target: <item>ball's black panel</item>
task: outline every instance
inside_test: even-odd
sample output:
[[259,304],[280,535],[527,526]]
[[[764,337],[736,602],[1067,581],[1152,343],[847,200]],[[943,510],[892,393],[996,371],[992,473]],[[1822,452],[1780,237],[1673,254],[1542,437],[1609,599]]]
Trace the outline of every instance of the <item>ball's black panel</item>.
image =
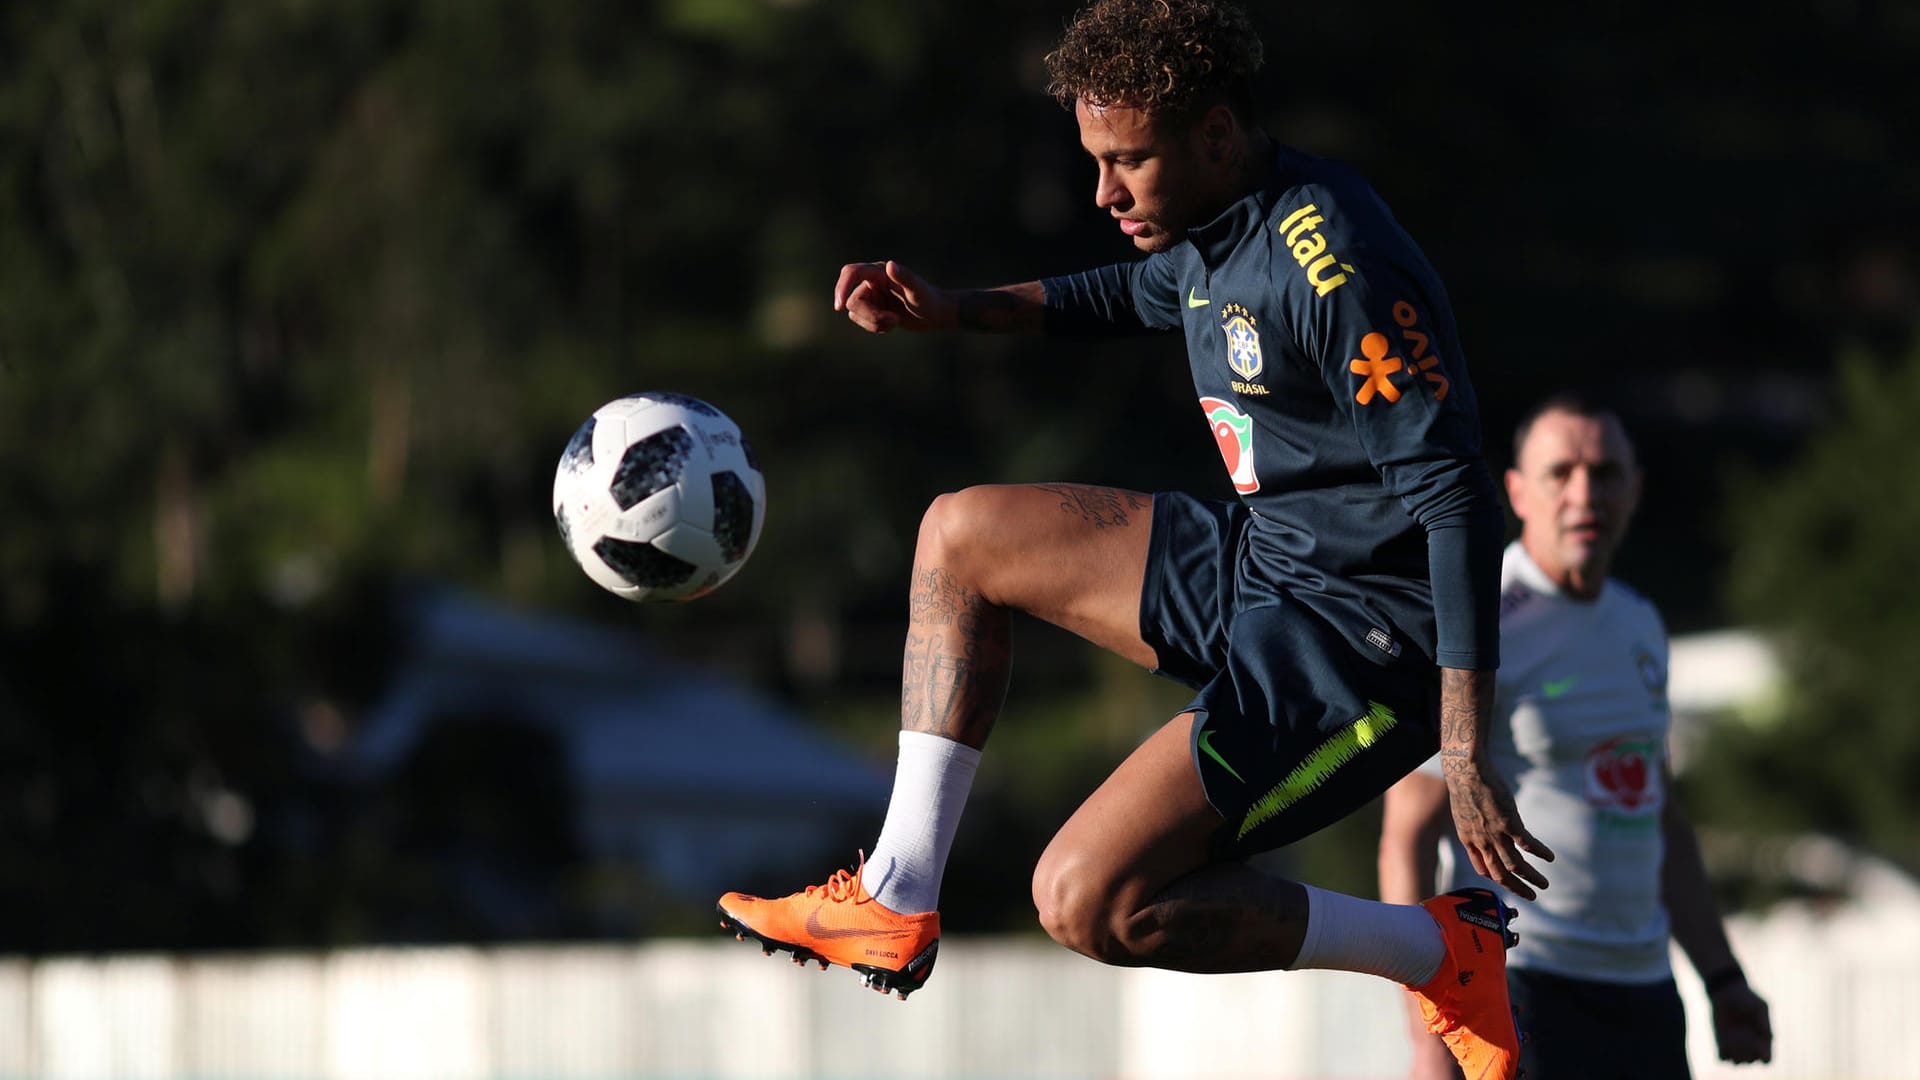
[[693,445],[693,437],[686,429],[676,426],[643,438],[626,449],[610,486],[610,493],[620,510],[625,511],[646,498],[677,483]]
[[584,473],[590,469],[594,461],[592,443],[596,425],[596,418],[590,416],[573,436],[563,452],[560,464],[562,469],[575,473]]
[[741,448],[748,465],[757,472],[763,471],[758,464],[756,455],[750,442],[743,437],[740,441]]
[[564,545],[569,552],[573,552],[571,528],[565,504],[556,503],[554,513],[555,520]]
[[711,474],[714,509],[712,533],[720,548],[724,560],[730,564],[738,561],[747,554],[747,546],[752,534],[755,506],[747,486],[732,471],[722,471]]
[[660,403],[677,405],[690,411],[709,417],[720,417],[722,414],[712,406],[696,398],[681,394],[669,392],[649,392],[641,396]]
[[637,586],[650,589],[677,586],[689,580],[696,571],[697,567],[648,544],[607,537],[603,537],[594,544],[593,550],[612,569],[624,579]]

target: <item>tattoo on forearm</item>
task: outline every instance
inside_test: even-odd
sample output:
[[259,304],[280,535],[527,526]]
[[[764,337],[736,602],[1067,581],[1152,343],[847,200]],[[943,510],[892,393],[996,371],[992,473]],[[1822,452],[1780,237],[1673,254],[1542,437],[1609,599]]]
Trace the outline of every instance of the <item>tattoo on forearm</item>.
[[978,747],[984,745],[1004,701],[1010,666],[1010,638],[1008,613],[966,587],[941,567],[915,571],[909,600],[910,620],[902,673],[902,724],[906,729],[937,734]]
[[1097,529],[1130,526],[1132,521],[1129,515],[1146,511],[1151,505],[1150,497],[1119,489],[1073,484],[1040,484],[1034,486],[1060,498],[1060,509],[1065,513],[1078,516]]
[[980,289],[961,293],[956,300],[956,316],[959,326],[966,329],[992,331],[1009,331],[1027,329],[1037,326],[1040,316],[1038,307],[1007,291],[996,289]]
[[1467,768],[1485,733],[1484,729],[1491,712],[1493,685],[1492,673],[1453,668],[1442,668],[1439,740],[1443,770],[1448,776]]

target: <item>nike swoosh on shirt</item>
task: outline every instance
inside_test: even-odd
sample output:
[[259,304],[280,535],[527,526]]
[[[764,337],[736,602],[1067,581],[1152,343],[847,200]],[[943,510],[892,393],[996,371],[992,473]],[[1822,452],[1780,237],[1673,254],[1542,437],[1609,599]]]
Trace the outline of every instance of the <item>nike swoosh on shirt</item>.
[[830,928],[822,925],[819,920],[818,911],[809,912],[805,922],[805,930],[812,936],[824,939],[837,939],[859,937],[886,939],[898,939],[912,936],[912,930],[894,929],[872,929],[853,927]]
[[1244,780],[1219,752],[1210,745],[1210,740],[1215,731],[1209,729],[1201,732],[1198,742],[1200,749],[1214,760],[1238,781],[1244,784]]
[[1558,698],[1570,692],[1578,681],[1578,676],[1571,676],[1562,679],[1545,681],[1542,685],[1542,693],[1549,699]]
[[1197,298],[1195,287],[1190,287],[1187,303],[1189,308],[1196,308],[1209,305],[1212,301],[1208,298]]

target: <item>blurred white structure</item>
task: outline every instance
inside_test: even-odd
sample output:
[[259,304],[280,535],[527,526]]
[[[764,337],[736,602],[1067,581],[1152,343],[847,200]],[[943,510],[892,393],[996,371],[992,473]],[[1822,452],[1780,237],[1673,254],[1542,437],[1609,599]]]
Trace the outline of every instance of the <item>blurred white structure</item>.
[[1777,689],[1781,675],[1775,651],[1762,637],[1748,630],[1732,629],[1672,637],[1668,695],[1673,710],[1679,714],[1695,715],[1762,701]]
[[[1088,1080],[1399,1080],[1409,1059],[1401,990],[1382,980],[1330,971],[1208,977],[1101,966],[1041,940],[947,939],[933,982],[906,1004],[863,990],[847,972],[800,969],[716,933],[716,940],[563,948],[455,948],[222,957],[143,956],[0,961],[0,1078],[7,1080]],[[1777,1040],[1773,1065],[1737,1067],[1717,1063],[1704,997],[1686,962],[1676,956],[1697,1080],[1920,1080],[1920,1028],[1903,1014],[1920,992],[1920,886],[1890,866],[1818,837],[1781,844],[1776,857],[1788,872],[1850,898],[1843,902],[1779,905],[1764,918],[1734,917],[1728,929],[1755,985],[1771,1004]],[[556,718],[583,716],[565,696],[597,685],[589,669],[618,688],[648,664],[623,641],[568,639],[560,626],[476,626],[456,609],[438,641],[387,705],[391,748],[361,747],[371,764],[392,758],[430,702],[500,687],[472,673],[490,668],[517,686],[544,664]],[[1670,687],[1677,713],[1697,717],[1754,699],[1775,685],[1771,654],[1747,637],[1720,635],[1675,640]],[[609,700],[606,724],[688,728],[671,713],[656,720]],[[644,753],[609,774],[666,767],[675,759]],[[612,749],[576,759],[582,770],[619,764]]]
[[635,633],[565,618],[513,610],[458,591],[425,591],[406,606],[406,646],[392,682],[339,758],[349,775],[368,783],[400,765],[433,723],[466,715],[505,715],[551,732],[561,744],[577,795],[579,837],[592,859],[635,864],[693,897],[716,896],[750,871],[845,838],[849,816],[877,827],[885,807],[892,776],[891,761],[869,761],[820,732],[801,715],[728,679],[675,661]]
[[1774,647],[1759,635],[1747,630],[1730,629],[1678,636],[1671,639],[1668,696],[1673,715],[1672,754],[1675,771],[1684,772],[1710,724],[1732,713],[1762,705],[1777,695],[1783,677]]
[[[690,1080],[1382,1080],[1403,1076],[1408,1054],[1400,990],[1383,980],[1326,971],[1205,977],[1103,967],[1043,941],[950,939],[930,986],[904,1003],[862,989],[848,972],[801,969],[725,938],[627,947],[395,950],[247,957],[58,959],[0,964],[0,1076],[21,1080]],[[1700,1080],[1920,1080],[1920,1027],[1904,1020],[1906,1004],[1920,988],[1920,919],[1856,905],[1827,911],[1783,908],[1764,921],[1734,920],[1730,929],[1755,983],[1771,1001],[1778,1040],[1774,1065],[1738,1068],[1717,1064],[1697,982],[1683,974],[1695,1073]]]

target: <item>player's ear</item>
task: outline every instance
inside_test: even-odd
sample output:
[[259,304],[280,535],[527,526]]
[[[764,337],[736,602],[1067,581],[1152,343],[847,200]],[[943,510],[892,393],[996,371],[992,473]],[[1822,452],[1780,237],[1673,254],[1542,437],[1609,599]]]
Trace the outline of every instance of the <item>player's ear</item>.
[[1209,108],[1202,117],[1198,126],[1198,132],[1208,160],[1218,163],[1226,161],[1230,157],[1234,141],[1239,132],[1238,122],[1231,109],[1223,103],[1217,103]]

